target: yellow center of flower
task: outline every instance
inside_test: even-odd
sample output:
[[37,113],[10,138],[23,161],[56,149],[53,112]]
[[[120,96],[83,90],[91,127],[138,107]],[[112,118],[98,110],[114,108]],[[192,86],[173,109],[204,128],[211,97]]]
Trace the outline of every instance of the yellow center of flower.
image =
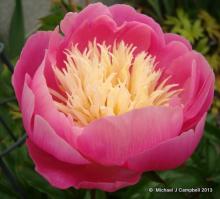
[[168,78],[160,83],[161,71],[155,69],[155,58],[145,52],[134,55],[135,47],[132,45],[126,45],[123,41],[117,44],[115,43],[111,46],[107,46],[105,43],[101,44],[97,44],[96,41],[88,44],[88,47],[81,53],[76,44],[70,50],[66,50],[65,53],[67,58],[65,62],[66,67],[62,70],[57,67],[54,67],[54,72],[61,90],[66,95],[62,95],[55,91],[50,89],[51,94],[54,96],[54,100],[58,110],[73,118],[74,123],[80,126],[84,126],[92,121],[105,116],[113,116],[122,114],[132,110],[148,106],[167,106],[171,98],[172,97],[180,93],[180,89],[174,89],[179,85],[175,84],[167,84]]

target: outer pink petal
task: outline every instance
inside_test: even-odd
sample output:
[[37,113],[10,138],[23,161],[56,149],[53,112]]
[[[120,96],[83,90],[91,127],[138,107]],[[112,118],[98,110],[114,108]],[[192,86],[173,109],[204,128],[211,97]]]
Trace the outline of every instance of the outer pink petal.
[[41,63],[44,57],[45,51],[45,49],[47,49],[50,36],[51,32],[43,32],[41,31],[34,34],[30,37],[29,38],[24,46],[20,57],[15,67],[15,70],[12,79],[12,83],[15,90],[16,96],[20,105],[21,101],[21,98],[23,87],[25,76],[26,73],[30,75],[31,78],[34,74],[36,70]]
[[157,34],[152,27],[151,27],[146,24],[134,21],[135,22],[130,22],[124,23],[124,25],[120,27],[115,37],[117,38],[117,41],[121,41],[122,40],[127,44],[132,44],[137,47],[136,52],[137,53],[143,51],[150,53],[151,55],[155,55],[162,47],[162,45],[160,39],[159,39]]
[[43,151],[34,144],[29,140],[27,142],[29,152],[36,165],[35,169],[51,183],[54,186],[58,188],[65,189],[73,186],[76,188],[85,188],[89,189],[92,188],[101,189],[105,191],[114,191],[117,189],[130,185],[135,184],[140,178],[140,173],[135,172],[125,169],[117,167],[105,167],[98,165],[94,164],[88,165],[75,165],[66,163],[58,160]]
[[30,140],[34,143],[40,148],[58,159],[58,160],[74,164],[87,164],[90,162],[87,160],[83,157],[73,148],[55,133],[53,129],[50,126],[47,121],[46,121],[41,117],[39,115],[35,115],[34,122],[34,127],[33,131],[29,136]]
[[161,44],[159,38],[158,40],[157,34],[151,27],[145,24],[138,22],[126,22],[123,26],[117,27],[117,25],[110,17],[106,16],[101,16],[96,18],[93,22],[90,23],[86,22],[79,27],[69,39],[64,42],[61,51],[62,51],[66,48],[70,48],[74,44],[78,44],[79,49],[83,51],[86,47],[88,43],[94,41],[96,38],[97,43],[101,43],[105,42],[107,45],[112,44],[116,41],[118,42],[123,40],[127,44],[134,44],[137,48],[136,52],[146,51],[154,55],[161,48]]
[[[56,51],[51,52],[50,47],[49,50],[50,64],[54,64],[59,67],[65,67],[65,63],[62,61],[66,59],[66,56],[64,52],[67,49],[69,49],[74,45],[78,44],[78,48],[83,51],[86,48],[89,41],[93,42],[96,37],[97,43],[101,43],[104,41],[108,44],[112,44],[114,39],[114,37],[113,36],[116,28],[116,24],[111,18],[106,15],[100,15],[102,16],[98,16],[91,22],[87,20],[82,21],[78,27],[67,36],[64,37],[62,42],[61,43],[58,47]],[[49,78],[52,73],[51,72],[51,66],[47,66],[46,69],[46,77]],[[49,79],[53,79],[53,76],[52,78]]]
[[204,84],[200,89],[198,93],[195,97],[196,101],[195,99],[194,102],[189,102],[188,106],[187,107],[186,105],[184,117],[185,116],[184,120],[185,120],[184,124],[183,129],[188,129],[193,127],[198,121],[202,116],[210,107],[213,100],[214,94],[214,75],[210,75],[210,76]]
[[114,36],[117,29],[115,22],[109,17],[104,15],[97,17],[96,19],[91,22],[86,21],[80,26],[77,29],[66,42],[66,45],[64,42],[65,47],[63,48],[69,48],[74,44],[78,44],[79,49],[83,50],[86,48],[89,41],[92,42],[96,39],[97,43],[101,43],[105,41],[108,44],[112,44],[114,40]]
[[78,13],[67,13],[63,20],[61,22],[61,29],[64,33],[66,36],[66,34],[74,32],[84,21],[88,21],[89,23],[94,20],[98,17],[104,15],[110,16],[111,18],[111,14],[108,8],[109,7],[107,7],[101,3],[95,3],[89,5],[80,12]]
[[[193,51],[189,52],[184,54],[184,55],[177,58],[172,61],[169,67],[165,70],[165,74],[171,77],[170,81],[173,83],[178,83],[183,90],[182,95],[181,93],[182,102],[184,105],[184,121],[185,119],[184,131],[190,128],[198,122],[203,114],[209,109],[213,97],[214,91],[214,74],[209,65],[202,55]],[[189,123],[190,120],[193,123]]]
[[126,182],[124,181],[117,181],[113,183],[105,182],[83,182],[79,183],[79,187],[81,188],[88,189],[100,189],[104,191],[110,192],[114,192],[122,188],[136,184],[139,180],[140,179],[136,177],[131,180]]
[[173,33],[165,33],[164,35],[166,43],[167,44],[171,43],[169,42],[177,41],[182,43],[190,50],[192,50],[192,47],[188,40],[181,36]]
[[163,142],[162,142],[149,150],[147,150],[129,159],[127,164],[128,168],[138,171],[143,172],[141,171],[162,170],[173,169],[179,166],[185,162],[191,155],[194,151],[198,144],[202,136],[203,132],[206,115],[206,113],[199,122],[195,129],[195,131],[191,129],[191,130],[188,131],[183,133],[179,136],[167,140]]
[[200,85],[204,83],[204,82],[207,78],[212,72],[212,71],[209,65],[202,55],[194,51],[190,51],[178,57],[171,62],[170,65],[165,72],[167,75],[171,75],[172,77],[172,81],[178,83],[182,86],[183,86],[186,80],[190,77],[192,70],[193,65],[196,63],[198,66],[199,78],[200,80],[199,81]]
[[157,34],[159,42],[161,45],[162,47],[165,43],[165,42],[162,30],[159,24],[154,21],[151,17],[138,13],[135,9],[127,5],[122,5],[118,4],[111,6],[109,9],[112,14],[112,17],[120,27],[123,23],[135,21],[138,22],[140,22],[147,25],[153,29]]
[[75,132],[73,130],[72,124],[70,120],[62,113],[58,111],[52,98],[52,97],[49,92],[44,75],[45,63],[45,58],[41,65],[36,72],[33,78],[31,88],[33,91],[35,98],[35,109],[34,113],[39,115],[47,121],[61,139],[63,139],[74,147]]
[[71,32],[72,28],[73,30],[74,23],[76,23],[75,21],[77,20],[78,14],[79,13],[68,12],[63,19],[60,24],[61,30],[65,35],[66,35]]
[[[146,16],[142,15],[138,13],[132,8],[128,6],[120,5],[114,6],[109,8],[100,3],[92,4],[78,14],[72,13],[67,14],[61,24],[61,28],[62,28],[64,32],[69,32],[70,34],[65,35],[64,40],[60,46],[56,54],[56,64],[60,67],[64,67],[63,59],[64,60],[66,55],[62,52],[66,49],[69,49],[73,44],[78,44],[79,49],[83,50],[86,48],[89,41],[93,41],[96,37],[97,42],[100,43],[104,42],[107,44],[112,44],[116,40],[121,41],[122,39],[127,43],[131,43],[137,46],[138,51],[144,50],[154,55],[165,45],[165,42],[162,31],[159,25],[150,18]],[[119,13],[117,8],[121,8],[121,17],[125,16],[126,19],[123,25],[119,23],[118,18]],[[130,15],[124,15],[127,11]],[[134,17],[129,17],[132,15]]]
[[182,42],[176,41],[172,41],[168,43],[162,50],[158,52],[156,56],[157,62],[158,62],[157,67],[163,69],[169,68],[169,67],[173,60],[183,55],[188,52],[189,52],[189,50]]
[[147,107],[142,109],[134,110],[123,115],[111,117],[106,117],[91,123],[87,126],[84,129],[77,139],[78,146],[78,150],[86,156],[97,162],[101,164],[108,165],[122,165],[128,158],[145,150],[167,139],[172,138],[178,135],[182,126],[182,110],[177,107],[173,108],[163,107]]
[[46,79],[48,87],[57,91],[61,89],[58,88],[57,81],[56,77],[55,79],[53,68],[51,67],[56,66],[63,67],[65,66],[64,61],[67,58],[64,55],[63,50],[61,53],[59,50],[62,43],[64,39],[59,32],[59,28],[57,26],[56,28],[51,34],[47,52],[47,56],[45,59],[45,67],[44,72]]
[[34,108],[35,98],[33,93],[31,89],[30,90],[30,85],[31,81],[30,76],[27,74],[26,73],[25,79],[24,86],[21,99],[21,108],[23,123],[27,133],[31,133],[32,129],[31,128],[32,117],[34,112]]

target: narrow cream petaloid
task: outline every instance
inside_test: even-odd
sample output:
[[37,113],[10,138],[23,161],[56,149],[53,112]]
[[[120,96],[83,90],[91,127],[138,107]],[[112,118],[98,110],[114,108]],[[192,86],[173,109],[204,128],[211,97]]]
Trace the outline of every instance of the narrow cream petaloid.
[[159,70],[155,71],[155,59],[144,51],[134,56],[135,47],[131,45],[127,45],[122,41],[119,43],[112,46],[107,46],[105,43],[101,44],[97,44],[95,40],[93,43],[89,43],[88,48],[82,52],[75,46],[65,52],[67,58],[65,62],[66,68],[61,70],[57,67],[54,67],[54,73],[59,83],[60,89],[65,93],[66,97],[62,96],[52,89],[51,94],[58,99],[55,103],[58,109],[67,115],[71,115],[75,123],[80,126],[86,125],[92,121],[105,116],[114,115],[119,115],[127,112],[133,109],[137,109],[147,106],[167,106],[171,97],[179,94],[181,90],[175,89],[179,85],[175,84],[167,84],[168,78],[159,84],[158,82],[161,76],[161,72]]

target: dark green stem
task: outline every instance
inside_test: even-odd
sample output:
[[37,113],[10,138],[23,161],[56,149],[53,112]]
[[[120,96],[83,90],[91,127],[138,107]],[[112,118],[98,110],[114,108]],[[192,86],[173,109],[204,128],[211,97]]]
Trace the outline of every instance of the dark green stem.
[[13,140],[15,141],[18,139],[16,137],[11,130],[7,124],[0,115],[0,122],[5,129],[6,131]]
[[0,154],[0,158],[7,155],[8,154],[15,149],[20,146],[25,142],[27,136],[25,133],[22,137],[13,144],[6,149],[2,152]]

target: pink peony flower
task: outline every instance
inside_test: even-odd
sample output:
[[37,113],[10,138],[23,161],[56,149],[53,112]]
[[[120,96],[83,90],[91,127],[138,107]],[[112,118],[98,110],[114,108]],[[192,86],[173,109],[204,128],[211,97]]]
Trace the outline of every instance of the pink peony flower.
[[68,13],[62,21],[60,27],[63,34],[60,33],[59,27],[50,32],[38,31],[27,40],[15,69],[12,80],[23,118],[23,123],[28,135],[27,143],[28,151],[36,166],[36,170],[54,186],[58,188],[65,189],[72,186],[76,188],[100,189],[110,192],[137,183],[143,172],[173,169],[181,165],[191,156],[202,136],[206,114],[213,99],[214,85],[214,75],[207,62],[201,54],[192,50],[191,45],[183,38],[175,34],[163,33],[160,26],[151,18],[137,12],[132,8],[126,5],[116,5],[107,7],[100,3],[90,5],[79,13]]

